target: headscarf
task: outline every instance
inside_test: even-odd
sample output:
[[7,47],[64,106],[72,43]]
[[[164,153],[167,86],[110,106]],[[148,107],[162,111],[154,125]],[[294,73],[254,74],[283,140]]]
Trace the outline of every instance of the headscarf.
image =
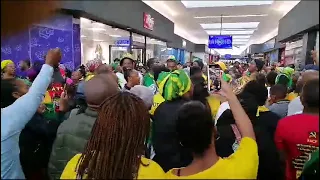
[[159,92],[163,97],[166,100],[172,100],[182,96],[190,90],[191,86],[191,80],[188,75],[183,71],[185,70],[176,70],[172,72],[161,72],[158,78],[157,83],[159,87]]
[[1,71],[5,70],[3,69],[6,68],[6,66],[10,64],[14,64],[15,63],[11,60],[5,60],[1,61]]
[[89,72],[93,73],[96,69],[97,68],[102,64],[103,64],[101,60],[91,60],[87,62],[85,66],[86,66],[86,68]]
[[288,81],[287,87],[289,87],[289,89],[292,85],[292,76],[294,73],[294,69],[289,67],[284,67],[286,68],[283,68],[279,75],[276,77],[275,83],[278,84],[280,76],[286,76],[284,77],[288,78],[289,82]]

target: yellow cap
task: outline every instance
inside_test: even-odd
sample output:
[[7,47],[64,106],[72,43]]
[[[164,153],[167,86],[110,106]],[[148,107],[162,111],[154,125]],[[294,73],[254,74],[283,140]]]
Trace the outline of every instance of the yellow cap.
[[226,63],[224,63],[220,61],[216,62],[215,61],[215,65],[220,65],[218,66],[222,69],[221,70],[225,71],[227,68],[225,64]]
[[14,64],[15,63],[11,60],[4,60],[2,61],[1,62],[1,70],[3,70],[6,66],[10,64]]

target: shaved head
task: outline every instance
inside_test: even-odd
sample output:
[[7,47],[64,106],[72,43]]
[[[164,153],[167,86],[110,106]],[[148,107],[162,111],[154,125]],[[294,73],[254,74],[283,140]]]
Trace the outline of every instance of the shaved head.
[[91,79],[89,81],[85,82],[84,92],[88,106],[95,109],[99,108],[100,104],[107,98],[119,92],[120,91],[118,87],[118,85],[113,73],[108,73],[106,74],[99,74],[95,76]]
[[319,71],[313,70],[306,70],[306,71],[302,73],[302,74],[298,79],[297,83],[296,92],[300,93],[301,92],[302,88],[306,82],[307,82],[314,79],[319,79]]

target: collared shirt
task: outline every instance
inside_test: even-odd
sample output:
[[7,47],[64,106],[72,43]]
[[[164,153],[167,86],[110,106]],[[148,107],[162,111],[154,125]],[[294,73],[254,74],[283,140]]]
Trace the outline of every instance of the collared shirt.
[[11,105],[7,107],[1,109],[1,179],[25,179],[24,174],[21,167],[19,155],[20,151],[19,146],[19,136],[22,130],[35,113],[37,109],[42,101],[45,93],[51,81],[53,73],[53,69],[51,66],[44,64],[39,74],[29,90],[29,92],[18,99]]

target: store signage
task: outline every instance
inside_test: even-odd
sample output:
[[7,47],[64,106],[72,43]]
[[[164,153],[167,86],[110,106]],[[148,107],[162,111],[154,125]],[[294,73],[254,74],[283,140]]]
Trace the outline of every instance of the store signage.
[[144,12],[143,15],[143,27],[147,29],[152,31],[154,27],[154,18],[152,18],[150,14]]
[[226,60],[230,60],[232,57],[232,55],[230,54],[225,54],[225,58]]
[[116,40],[115,43],[116,46],[130,46],[130,40],[126,39],[118,39],[120,40]]
[[232,49],[232,36],[228,35],[209,35],[209,41],[208,45],[211,50],[211,48],[216,49]]

